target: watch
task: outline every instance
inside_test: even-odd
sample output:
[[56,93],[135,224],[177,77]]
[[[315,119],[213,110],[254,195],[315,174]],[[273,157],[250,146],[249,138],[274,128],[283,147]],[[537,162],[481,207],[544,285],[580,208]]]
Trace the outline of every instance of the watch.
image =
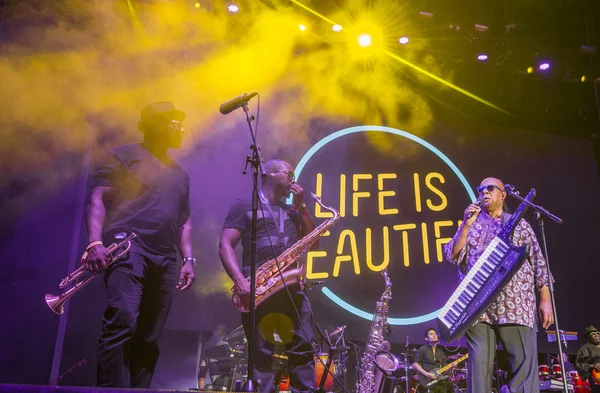
[[188,263],[186,262],[191,262],[194,267],[196,266],[196,258],[192,257],[184,257],[183,260],[183,264]]

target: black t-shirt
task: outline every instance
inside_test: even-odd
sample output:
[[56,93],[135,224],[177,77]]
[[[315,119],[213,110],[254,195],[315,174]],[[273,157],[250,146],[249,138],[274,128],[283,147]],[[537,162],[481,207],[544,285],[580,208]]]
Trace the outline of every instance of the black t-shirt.
[[[268,260],[280,255],[284,250],[297,243],[300,224],[298,212],[293,209],[291,205],[287,205],[281,202],[278,204],[269,205],[271,209],[264,202],[262,212],[259,204],[257,228],[257,267]],[[251,248],[251,231],[252,213],[250,201],[237,200],[231,207],[224,224],[222,228],[233,228],[240,231],[243,250],[242,272],[246,277],[250,274]],[[283,235],[279,236],[279,229],[281,222],[280,216],[283,212]],[[273,247],[271,248],[268,235],[270,236]],[[283,241],[283,247],[280,245]]]
[[414,359],[414,363],[420,364],[422,368],[426,371],[428,371],[442,367],[445,363],[446,357],[445,353],[438,347],[436,347],[435,358],[434,357],[432,346],[425,345],[420,347],[415,355]]
[[105,242],[113,242],[111,236],[119,231],[135,232],[145,246],[161,254],[173,255],[178,241],[180,228],[190,216],[189,193],[189,178],[185,170],[174,161],[169,166],[162,162],[141,144],[127,144],[116,148],[109,152],[95,173],[93,186],[106,186],[115,188],[115,197],[108,203],[104,231]]

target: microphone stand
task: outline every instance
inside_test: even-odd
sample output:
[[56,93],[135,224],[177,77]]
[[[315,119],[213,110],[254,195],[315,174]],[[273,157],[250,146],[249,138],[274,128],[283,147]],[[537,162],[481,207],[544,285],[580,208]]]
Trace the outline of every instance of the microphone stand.
[[406,342],[405,363],[405,375],[406,381],[405,379],[406,388],[406,392],[410,392],[410,386],[411,382],[410,380],[412,377],[409,372],[409,336],[406,336]]
[[546,216],[552,220],[560,224],[564,222],[562,219],[551,213],[546,209],[527,200],[521,197],[514,187],[509,184],[505,184],[505,191],[510,195],[523,202],[527,203],[531,208],[535,210],[534,217],[538,222],[541,235],[542,250],[545,258],[546,266],[549,275],[548,284],[551,300],[552,308],[554,316],[554,322],[557,335],[557,339],[556,341],[558,345],[562,379],[564,393],[568,393],[568,389],[566,377],[566,373],[563,356],[563,349],[560,335],[561,331],[559,327],[555,298],[555,294],[553,280],[551,272],[548,254],[546,237],[543,218]]
[[253,392],[257,391],[257,385],[254,380],[255,344],[256,310],[255,312],[256,280],[257,250],[257,228],[258,218],[257,214],[258,208],[258,176],[259,170],[263,177],[266,175],[260,150],[256,139],[256,135],[252,123],[254,117],[249,114],[247,102],[243,102],[242,107],[245,113],[252,141],[252,145],[253,155],[246,158],[246,166],[250,163],[252,168],[253,184],[252,196],[251,247],[250,282],[250,308],[249,306],[250,322],[247,339],[248,341],[248,377],[242,388],[242,392]]

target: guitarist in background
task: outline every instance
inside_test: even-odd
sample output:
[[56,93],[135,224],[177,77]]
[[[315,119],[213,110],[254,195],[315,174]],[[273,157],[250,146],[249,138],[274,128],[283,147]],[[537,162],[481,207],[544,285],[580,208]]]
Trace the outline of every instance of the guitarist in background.
[[430,371],[438,369],[445,365],[446,355],[442,350],[437,348],[439,340],[437,332],[433,327],[426,330],[424,335],[426,344],[419,348],[419,349],[415,355],[413,364],[411,365],[420,373],[421,389],[421,393],[427,392],[436,393],[445,393],[451,391],[450,385],[446,379],[439,381],[428,390],[423,386],[425,381],[436,380],[436,375]]
[[577,353],[576,360],[576,366],[583,380],[589,379],[592,393],[600,393],[600,381],[596,383],[593,379],[591,374],[595,371],[600,379],[600,333],[594,326],[588,326],[585,330],[585,336],[588,342],[582,346]]
[[[491,391],[494,357],[499,339],[502,343],[509,358],[512,377],[508,384],[511,393],[539,393],[536,326],[536,288],[540,296],[539,314],[543,328],[548,328],[554,321],[548,286],[548,273],[545,261],[533,229],[525,220],[521,219],[514,229],[511,241],[516,247],[529,246],[529,253],[520,268],[474,325],[466,331],[469,359],[467,381],[467,393],[482,393]],[[445,247],[446,260],[458,266],[460,280],[465,277],[510,217],[504,210],[504,201],[507,194],[500,179],[490,177],[483,180],[476,189],[482,202],[481,207],[476,204],[469,205],[464,212],[464,220],[454,237]]]

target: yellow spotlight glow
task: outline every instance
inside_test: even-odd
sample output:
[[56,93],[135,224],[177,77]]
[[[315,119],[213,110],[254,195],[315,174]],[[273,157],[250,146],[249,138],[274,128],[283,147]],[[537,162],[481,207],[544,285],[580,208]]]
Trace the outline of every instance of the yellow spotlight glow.
[[527,72],[528,74],[532,74],[534,72],[534,68],[530,66],[530,67],[527,68]]
[[299,24],[298,27],[301,31],[306,31],[307,28],[306,25],[302,24]]
[[581,82],[584,82],[582,83],[586,82],[587,78],[585,75],[581,77]]
[[202,5],[198,2],[195,3],[195,8],[199,9],[201,6]]
[[342,30],[342,26],[338,24],[336,24],[332,26],[332,30],[335,32],[340,32]]
[[371,35],[367,34],[362,34],[358,36],[358,42],[359,46],[363,47],[367,47],[371,45],[372,43],[372,39]]

